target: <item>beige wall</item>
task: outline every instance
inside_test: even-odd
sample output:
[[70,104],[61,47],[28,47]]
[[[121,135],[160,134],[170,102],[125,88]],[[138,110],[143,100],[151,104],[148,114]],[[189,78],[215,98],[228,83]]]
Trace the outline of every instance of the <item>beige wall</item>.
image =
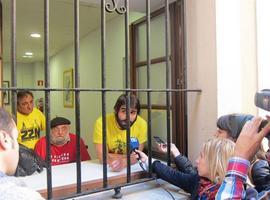
[[188,88],[198,88],[202,89],[202,94],[188,94],[188,138],[189,156],[194,162],[204,141],[212,136],[216,128],[216,118],[221,115],[235,112],[257,114],[257,109],[254,105],[253,100],[257,85],[256,28],[256,9],[255,0],[242,0],[238,1],[232,0],[187,0],[186,5],[187,49],[187,56]]
[[188,150],[190,159],[194,161],[197,156],[203,141],[204,141],[211,136],[211,131],[215,130],[215,121],[217,117],[217,80],[216,73],[217,75],[216,66],[216,40],[215,1],[211,0],[188,0],[186,3],[186,25],[187,33],[187,74],[188,72],[187,82],[188,88],[198,88],[203,90],[201,94],[188,93]]

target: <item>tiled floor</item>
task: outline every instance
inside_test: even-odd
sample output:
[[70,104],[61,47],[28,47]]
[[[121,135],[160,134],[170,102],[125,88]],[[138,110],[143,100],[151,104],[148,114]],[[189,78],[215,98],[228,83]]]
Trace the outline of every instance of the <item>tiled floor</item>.
[[[121,190],[122,196],[123,194],[122,200],[174,200],[172,199],[179,200],[183,200],[188,199],[188,196],[184,194],[179,192],[179,188],[176,187],[161,180],[158,180],[158,182],[154,181],[147,182],[135,185],[122,188]],[[81,200],[113,200],[115,199],[111,197],[114,193],[113,189],[105,192],[93,194],[92,195],[84,196],[76,198],[72,198],[72,199]],[[171,194],[171,195],[167,192],[168,190]],[[166,189],[167,191],[163,190]],[[172,195],[173,197],[170,196]]]

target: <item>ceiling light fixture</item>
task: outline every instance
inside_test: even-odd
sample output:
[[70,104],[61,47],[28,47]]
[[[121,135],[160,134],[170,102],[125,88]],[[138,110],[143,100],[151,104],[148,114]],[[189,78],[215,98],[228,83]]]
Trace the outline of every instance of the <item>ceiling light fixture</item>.
[[30,36],[34,38],[40,38],[42,36],[38,33],[31,33]]
[[32,52],[25,52],[25,55],[30,56],[34,55],[33,54]]
[[21,57],[26,58],[32,58],[32,56],[28,55],[24,55]]

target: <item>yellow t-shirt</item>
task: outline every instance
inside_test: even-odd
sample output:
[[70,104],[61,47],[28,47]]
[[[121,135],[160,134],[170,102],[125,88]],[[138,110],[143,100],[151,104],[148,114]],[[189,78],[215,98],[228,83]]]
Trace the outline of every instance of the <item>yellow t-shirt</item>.
[[[126,130],[122,130],[118,128],[114,113],[111,113],[106,116],[107,141],[107,145],[109,153],[117,153],[122,154],[126,152]],[[147,141],[147,125],[145,120],[139,116],[137,116],[137,118],[133,125],[130,128],[130,137],[135,137],[139,140],[139,144],[141,144]],[[93,142],[97,144],[102,144],[102,117],[101,117],[96,120],[96,121],[94,129],[93,138]]]
[[40,132],[41,130],[45,130],[45,117],[43,113],[39,110],[36,108],[34,108],[32,112],[28,115],[20,114],[22,113],[17,112],[17,126],[19,134],[18,137],[18,141],[19,143],[24,145],[29,148],[34,149],[36,142],[39,140],[40,136]]

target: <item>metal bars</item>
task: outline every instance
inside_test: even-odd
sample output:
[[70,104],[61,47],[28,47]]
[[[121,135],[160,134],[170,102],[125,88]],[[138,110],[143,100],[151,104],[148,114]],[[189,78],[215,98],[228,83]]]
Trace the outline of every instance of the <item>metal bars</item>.
[[[106,113],[106,96],[107,92],[126,92],[127,96],[130,97],[130,92],[147,92],[148,128],[148,151],[150,171],[150,175],[152,171],[151,166],[152,158],[151,141],[152,133],[151,122],[152,118],[151,93],[156,92],[166,92],[167,118],[167,141],[171,141],[171,112],[170,108],[171,102],[171,92],[201,92],[201,90],[175,89],[170,89],[170,72],[169,33],[169,4],[168,0],[164,0],[165,6],[165,40],[166,62],[166,89],[151,89],[151,76],[150,71],[151,63],[150,48],[151,44],[150,40],[151,36],[150,25],[151,16],[150,9],[150,0],[146,0],[146,39],[147,73],[147,89],[130,89],[130,66],[129,23],[129,0],[125,0],[125,6],[117,7],[118,3],[112,0],[112,4],[106,3],[106,0],[101,0],[101,85],[101,89],[97,88],[80,88],[80,76],[79,71],[80,63],[79,56],[80,58],[79,17],[79,0],[74,0],[74,29],[75,73],[75,88],[68,89],[52,88],[50,84],[49,51],[49,0],[44,0],[44,66],[45,88],[41,89],[33,88],[17,88],[16,49],[16,0],[12,0],[11,16],[12,20],[11,37],[11,74],[12,83],[10,89],[0,88],[0,91],[5,90],[12,91],[12,107],[13,115],[16,116],[17,106],[17,98],[16,94],[18,90],[45,91],[46,134],[47,147],[46,145],[47,156],[46,160],[48,164],[47,173],[47,198],[52,200],[52,184],[50,138],[50,93],[53,91],[69,91],[75,93],[75,115],[77,140],[76,144],[77,152],[76,150],[77,159],[76,163],[77,167],[77,195],[94,193],[95,191],[82,192],[81,185],[81,173],[80,150],[80,92],[97,92],[101,93],[102,103],[102,122],[103,136],[102,140],[103,164],[103,187],[100,191],[105,191],[114,187],[108,187],[107,166],[107,136]],[[120,14],[124,14],[125,38],[125,89],[113,89],[107,88],[106,80],[106,11],[111,12],[115,11]],[[127,123],[127,133],[126,137],[127,151],[127,183],[120,186],[125,186],[138,183],[137,182],[131,183],[130,136],[130,98],[127,99],[126,107]],[[168,150],[167,160],[169,166],[171,162],[170,153]],[[168,148],[170,151],[170,142],[168,142]]]
[[[150,0],[146,0],[146,46],[147,70],[147,89],[149,89],[151,88],[150,79],[151,76],[150,71],[151,62],[150,49],[150,21],[151,17],[150,8]],[[151,91],[147,92],[147,104],[148,110],[147,108],[148,118],[148,147],[151,147],[152,132],[151,123],[152,118],[151,111]],[[152,149],[150,148],[148,148],[148,158],[149,156],[148,163],[149,161],[148,165],[151,166],[152,160]],[[151,174],[152,170],[152,167],[149,167],[149,171]]]
[[[106,145],[107,137],[106,118],[106,91],[102,91],[102,136],[103,134],[102,140],[102,144],[103,160],[102,158],[103,164],[103,186],[105,189],[108,185],[107,170],[107,143]],[[102,88],[105,88],[106,86],[106,76],[105,69],[106,63],[105,50],[106,34],[106,30],[105,26],[106,22],[105,13],[105,0],[102,0],[101,3],[101,72]]]
[[[76,91],[75,92],[75,117],[76,125],[75,123],[76,129],[76,156],[77,186],[77,193],[81,193],[81,164],[80,159],[81,161],[81,155],[80,150],[81,148],[80,141],[81,136],[80,131],[81,133],[80,124],[80,90]],[[75,60],[75,68],[74,66],[75,72],[75,86],[76,88],[80,88],[80,84],[79,65],[79,58],[80,54],[79,49],[79,6],[79,0],[74,0],[74,38],[75,46],[74,44]]]
[[167,147],[168,151],[167,152],[167,163],[170,167],[171,161],[170,153],[171,145],[170,143],[171,139],[171,120],[170,115],[171,117],[170,108],[171,100],[170,95],[171,97],[171,92],[169,91],[170,85],[170,76],[169,53],[169,4],[168,0],[166,0],[164,1],[165,5],[165,43],[166,69],[166,90],[167,88],[166,97],[167,115],[167,142],[168,140]]
[[[51,162],[51,158],[50,137],[50,91],[45,91],[45,106],[46,126],[46,148],[47,156],[46,154],[47,170],[47,197],[48,199],[52,199],[52,181]],[[50,80],[49,59],[49,0],[44,0],[44,68],[45,82],[45,86],[46,88],[50,88]]]
[[[17,76],[16,57],[16,0],[12,0],[11,9],[11,48],[11,86],[15,88],[17,87]],[[13,116],[16,116],[17,108],[17,95],[15,90],[13,90],[12,93],[12,110]]]
[[[125,5],[126,9],[125,16],[125,87],[126,89],[130,88],[130,81],[129,77],[130,75],[130,71],[129,62],[130,64],[129,55],[130,57],[129,52],[129,0],[125,0]],[[127,182],[128,184],[131,180],[130,175],[131,175],[131,171],[130,167],[131,163],[130,158],[130,116],[130,95],[129,91],[126,91],[127,98],[126,107],[126,119],[127,123],[126,138],[126,144],[127,164]]]

